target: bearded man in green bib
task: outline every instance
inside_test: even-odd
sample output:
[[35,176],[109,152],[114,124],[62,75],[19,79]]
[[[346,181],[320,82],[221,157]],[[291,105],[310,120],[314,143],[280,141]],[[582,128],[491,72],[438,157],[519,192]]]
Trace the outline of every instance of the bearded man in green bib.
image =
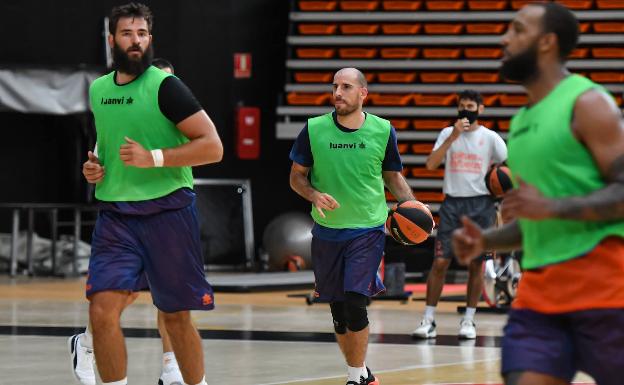
[[556,2],[528,4],[517,14],[503,38],[504,56],[501,71],[504,78],[521,83],[527,89],[529,105],[521,109],[512,119],[508,143],[508,162],[515,179],[515,188],[504,197],[503,208],[507,215],[518,219],[501,228],[482,231],[473,221],[463,218],[464,227],[454,234],[455,255],[466,263],[486,250],[507,250],[523,248],[522,266],[524,270],[504,333],[502,345],[502,371],[506,385],[568,385],[579,370],[592,376],[597,385],[622,385],[621,367],[624,362],[624,126],[621,112],[611,96],[603,87],[581,76],[570,74],[565,67],[565,60],[577,44],[579,32],[578,21],[573,13]]
[[130,3],[113,9],[110,16],[108,41],[113,53],[114,71],[95,80],[91,85],[89,95],[97,132],[97,154],[88,152],[89,159],[83,166],[83,173],[88,182],[96,184],[95,195],[101,209],[94,229],[86,292],[90,302],[89,314],[93,331],[93,348],[99,373],[104,385],[127,385],[127,355],[120,325],[120,316],[133,292],[143,288],[143,278],[147,277],[154,304],[161,312],[185,384],[205,385],[203,352],[199,335],[190,318],[190,310],[212,310],[214,306],[213,290],[205,279],[191,166],[220,162],[223,152],[222,145],[214,125],[192,93],[178,78],[151,65],[152,58],[152,13],[144,4]]

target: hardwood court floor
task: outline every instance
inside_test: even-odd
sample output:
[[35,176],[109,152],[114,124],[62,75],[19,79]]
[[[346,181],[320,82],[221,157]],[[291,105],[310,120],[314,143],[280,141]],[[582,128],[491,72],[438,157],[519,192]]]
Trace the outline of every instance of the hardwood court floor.
[[[216,294],[217,308],[211,312],[195,312],[192,316],[202,335],[208,383],[224,385],[263,385],[276,384],[323,385],[345,384],[345,364],[333,339],[331,319],[328,306],[319,304],[307,306],[302,298],[291,298],[286,295],[306,291],[260,293]],[[478,314],[476,319],[479,337],[476,341],[459,341],[456,337],[460,316],[456,312],[457,302],[441,302],[436,317],[439,335],[435,340],[415,341],[408,336],[420,320],[424,306],[424,301],[410,301],[405,304],[394,301],[374,301],[369,308],[371,324],[371,340],[367,362],[384,385],[448,384],[499,384],[500,338],[506,315]],[[68,385],[76,383],[71,374],[66,342],[70,335],[84,328],[87,321],[87,303],[83,296],[84,279],[68,279],[20,278],[14,281],[0,275],[0,385],[30,385],[35,384]],[[143,293],[124,314],[123,321],[129,359],[128,382],[133,385],[155,385],[160,372],[161,350],[156,331],[155,311],[148,293]],[[579,375],[577,381],[592,381],[587,376]]]

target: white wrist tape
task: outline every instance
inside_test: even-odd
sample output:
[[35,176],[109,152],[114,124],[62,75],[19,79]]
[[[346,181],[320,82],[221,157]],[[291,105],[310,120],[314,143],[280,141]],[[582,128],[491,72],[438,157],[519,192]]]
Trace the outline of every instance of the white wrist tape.
[[151,154],[154,162],[154,166],[157,167],[163,167],[164,163],[164,158],[163,151],[160,149],[154,149],[156,150],[151,150]]

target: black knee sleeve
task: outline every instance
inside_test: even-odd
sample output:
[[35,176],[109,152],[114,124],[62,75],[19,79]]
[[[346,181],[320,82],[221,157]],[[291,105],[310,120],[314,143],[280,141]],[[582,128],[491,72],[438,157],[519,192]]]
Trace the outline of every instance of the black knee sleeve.
[[346,292],[346,299],[344,304],[347,327],[351,332],[358,332],[366,328],[369,323],[367,316],[367,309],[368,297],[359,293],[351,292]]
[[332,313],[334,328],[336,334],[345,334],[347,330],[347,322],[345,314],[345,303],[341,301],[339,302],[334,302],[330,303],[331,315]]

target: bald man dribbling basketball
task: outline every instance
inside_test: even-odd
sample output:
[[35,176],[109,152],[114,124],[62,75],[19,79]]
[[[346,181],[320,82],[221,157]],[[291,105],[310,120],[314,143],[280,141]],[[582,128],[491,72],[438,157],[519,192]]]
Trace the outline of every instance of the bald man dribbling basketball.
[[415,199],[401,172],[402,166],[398,151],[395,132],[389,121],[363,111],[362,106],[368,93],[366,78],[355,67],[338,70],[333,80],[334,111],[309,120],[297,139],[290,154],[292,165],[290,176],[290,184],[294,191],[312,203],[312,216],[315,222],[313,229],[312,252],[316,285],[315,294],[320,301],[329,302],[337,341],[347,363],[347,385],[378,385],[379,381],[365,365],[369,329],[366,306],[369,298],[385,289],[377,275],[385,244],[384,226],[388,211],[384,191],[384,183],[399,201]]

